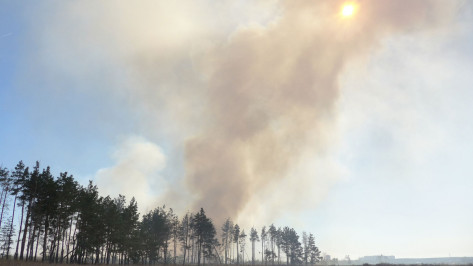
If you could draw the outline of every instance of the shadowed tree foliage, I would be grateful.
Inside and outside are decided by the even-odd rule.
[[[192,214],[190,213],[186,213],[181,222],[179,226],[179,240],[181,245],[181,249],[183,254],[183,258],[182,262],[183,266],[186,262],[186,259],[188,259],[188,252],[191,248],[191,241],[190,243],[192,232],[191,225],[193,218]]]
[[[224,251],[224,259],[226,265],[228,262],[229,248],[230,248],[233,237],[233,223],[230,219],[228,217],[222,226],[221,231],[222,229],[222,243]]]
[[[241,257],[241,261],[244,265],[245,261],[244,259],[245,255],[245,251],[246,243],[247,234],[246,234],[244,229],[243,229],[240,234],[239,237],[239,241]]]
[[[12,185],[12,181],[10,178],[9,171],[5,168],[0,168],[0,185],[2,189],[0,199],[1,206],[0,217],[0,229],[3,221],[3,214],[5,209],[7,196],[11,189]]]
[[[221,248],[212,219],[207,217],[203,208],[194,214],[188,212],[180,219],[173,210],[159,207],[141,216],[138,212],[138,204],[133,197],[128,203],[124,196],[120,195],[116,198],[100,195],[97,187],[90,181],[86,187],[80,186],[68,172],[62,172],[56,177],[52,174],[50,166],[42,169],[37,161],[31,170],[21,160],[11,172],[6,168],[0,168],[0,257],[8,259],[39,261],[54,263],[101,264],[155,264],[178,263],[187,264],[223,263],[219,256],[223,256],[225,263],[245,264],[246,231],[228,218],[222,226]],[[320,260],[320,252],[316,246],[312,234],[304,237],[304,250],[294,229],[285,226],[282,231],[272,225],[263,228],[261,233],[262,251],[262,261],[274,263],[274,258],[279,256],[280,247],[286,255],[288,265],[304,262],[314,264]],[[255,264],[255,242],[261,240],[255,228],[251,228],[249,237],[252,244],[252,264]],[[278,256],[274,255],[277,246]]]
[[[262,248],[261,249],[261,257],[262,255],[261,262],[265,261],[264,262],[266,265],[266,260],[264,259],[265,243],[267,239],[267,235],[266,226],[263,226],[261,232],[261,244]]]
[[[200,265],[202,256],[209,259],[215,255],[213,252],[218,242],[216,238],[216,231],[214,226],[211,220],[207,217],[203,208],[199,212],[194,215],[192,222],[192,226],[197,245],[197,264]]]
[[[233,240],[236,245],[237,263],[238,265],[240,261],[239,258],[240,258],[239,251],[239,242],[240,232],[240,228],[238,224],[235,224],[233,234]]]
[[[260,240],[259,239],[259,238],[257,230],[253,227],[252,226],[250,233],[250,240],[252,244],[252,263],[254,266],[255,262],[255,242]]]
[[[286,254],[287,265],[288,264],[301,264],[301,263],[303,259],[303,251],[301,243],[299,241],[299,237],[296,231],[292,228],[288,228],[287,226],[283,228],[282,235],[282,245],[283,249]]]
[[[144,215],[141,226],[142,234],[144,238],[144,245],[145,255],[148,261],[152,263],[158,262],[159,254],[160,249],[164,246],[165,239],[168,229],[169,229],[166,220],[166,213],[162,208],[158,208],[147,214]]]
[[[9,258],[9,250],[13,242],[13,237],[14,231],[11,230],[12,224],[10,223],[12,223],[10,219],[8,219],[0,231],[0,242],[2,243],[0,247],[1,255],[2,258]]]
[[[265,251],[267,256],[269,260],[270,259],[272,264],[274,264],[274,260],[276,256],[275,252],[274,251],[276,243],[276,241],[278,236],[278,232],[276,228],[273,224],[271,224],[268,229],[270,248]]]
[[[26,182],[29,178],[30,174],[29,173],[29,168],[24,166],[24,162],[20,161],[15,168],[15,170],[12,174],[13,179],[14,187],[12,191],[12,196],[14,196],[14,202],[12,220],[12,222],[14,218],[16,203],[18,199],[18,206],[21,206],[21,213],[20,222],[18,234],[14,256],[14,260],[18,259],[19,243],[20,243],[21,231],[23,224],[25,201],[25,197],[23,193],[23,187]],[[13,222],[12,225],[13,228]]]
[[[312,233],[310,233],[308,238],[308,242],[307,246],[308,250],[308,262],[313,265],[320,261],[321,261],[322,257],[320,255],[321,252],[319,250],[317,246],[316,248],[314,237]]]

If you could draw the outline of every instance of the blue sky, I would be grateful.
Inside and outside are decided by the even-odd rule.
[[[262,1],[257,4],[203,1],[196,4],[149,2],[134,5],[90,2],[60,3],[53,1],[31,2],[28,6],[5,0],[0,15],[0,164],[11,169],[20,159],[31,165],[37,160],[52,167],[54,172],[68,171],[84,184],[90,179],[97,183],[103,194],[137,196],[142,212],[164,203],[182,212],[202,205],[221,218],[237,209],[232,218],[247,227],[271,223],[286,224],[314,233],[322,250],[337,257],[390,254],[402,257],[471,256],[473,229],[472,170],[473,136],[471,76],[473,53],[472,6],[467,2],[428,1],[401,7],[392,0],[381,4],[358,0],[358,12],[349,20],[337,16],[342,1],[292,4],[282,1]]]

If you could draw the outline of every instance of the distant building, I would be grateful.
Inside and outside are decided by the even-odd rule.
[[[428,258],[395,258],[395,256],[390,256],[379,255],[375,256],[367,256],[361,257],[357,260],[350,260],[348,255],[344,260],[338,261],[338,265],[360,265],[367,264],[374,265],[383,263],[384,264],[408,264],[412,265],[431,264],[456,265],[462,265],[473,264],[473,257],[450,257]]]
[[[473,257],[441,257],[437,258],[400,258],[396,259],[396,263],[399,264],[441,264],[458,265],[462,265],[473,264]]]
[[[381,255],[377,255],[375,256],[366,256],[359,258],[359,260],[358,261],[363,264],[366,263],[370,264],[389,263],[395,263],[395,256],[387,256]]]

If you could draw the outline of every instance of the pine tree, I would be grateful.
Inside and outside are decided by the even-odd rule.
[[[66,241],[66,235],[69,230],[70,232],[73,226],[72,221],[74,215],[77,211],[79,192],[79,187],[78,183],[74,180],[72,175],[68,175],[66,171],[64,173],[60,173],[60,176],[56,180],[57,193],[58,207],[56,221],[55,223],[57,228],[55,229],[56,233],[55,238],[57,240],[56,257],[56,262],[63,262],[65,253],[65,251],[67,256],[68,241]]]
[[[25,167],[24,163],[21,161],[16,165],[15,170],[12,174],[13,182],[13,186],[12,193],[15,197],[13,206],[13,210],[12,221],[14,220],[15,209],[17,204],[17,199],[19,200],[18,205],[22,207],[21,209],[20,226],[19,224],[20,231],[19,229],[16,245],[14,257],[15,260],[18,259],[18,255],[21,233],[21,231],[23,224],[25,201],[25,197],[23,193],[23,187],[30,176],[28,167]],[[13,221],[12,224],[13,226]]]
[[[29,169],[20,161],[10,175],[6,168],[0,168],[0,180],[3,191],[0,195],[0,203],[3,210],[2,225],[0,232],[0,255],[9,258],[12,243],[16,242],[15,258],[31,260],[41,257],[43,261],[62,263],[65,258],[67,263],[121,264],[138,263],[177,263],[178,245],[180,243],[183,264],[190,260],[198,264],[220,260],[215,228],[211,219],[206,216],[202,208],[196,215],[186,214],[180,222],[172,209],[158,208],[144,215],[140,222],[137,202],[133,197],[128,205],[125,197],[121,195],[114,199],[99,196],[97,187],[91,182],[85,187],[79,186],[72,176],[64,172],[55,178],[51,173],[50,166],[40,172],[38,161],[30,174]],[[302,234],[302,246],[294,229],[286,227],[282,230],[272,226],[263,227],[261,232],[262,252],[262,262],[270,259],[274,265],[274,257],[281,258],[279,250],[283,249],[286,254],[288,264],[315,263],[320,260],[320,252],[315,245],[313,235]],[[222,227],[222,240],[226,263],[236,255],[236,264],[245,264],[246,233],[228,219]],[[252,264],[255,264],[255,242],[260,240],[257,230],[251,227],[250,238],[252,245]],[[14,241],[15,227],[15,208],[21,206],[21,216],[19,220],[18,240]],[[11,216],[6,217],[10,201],[14,204]],[[232,252],[234,243],[236,248],[236,253]]]
[[[262,247],[261,252],[262,258],[261,263],[267,264],[266,263],[266,261],[264,259],[264,249],[265,251],[264,245],[267,238],[266,226],[263,226],[261,232],[261,243]]]
[[[239,242],[240,232],[240,228],[238,224],[235,224],[233,232],[233,240],[236,245],[237,263],[238,266],[240,260],[238,259],[240,258],[239,253]]]
[[[276,228],[272,223],[269,227],[268,232],[270,240],[270,250],[268,250],[267,255],[271,260],[271,261],[274,266],[274,259],[276,255],[275,254],[274,249],[276,242],[278,232]]]
[[[308,242],[309,258],[309,263],[313,265],[320,261],[321,261],[320,251],[319,251],[318,247],[315,246],[315,242],[313,234],[311,233],[308,238]]]
[[[180,224],[179,241],[180,241],[183,253],[183,262],[182,264],[184,265],[186,261],[186,256],[188,256],[188,252],[192,246],[190,246],[191,228],[192,214],[188,213],[186,213],[186,214],[183,218]]]
[[[27,210],[24,224],[23,233],[21,244],[20,256],[20,260],[23,260],[24,256],[25,247],[27,240],[28,229],[32,229],[33,225],[32,220],[33,220],[32,215],[34,204],[37,196],[38,186],[38,182],[40,178],[39,166],[39,162],[37,160],[36,163],[31,174],[27,176],[26,175],[24,180],[20,180],[21,188],[21,192],[22,196],[20,198],[26,205]],[[27,246],[27,254],[30,250]],[[28,259],[26,255],[26,260]],[[35,238],[31,238],[32,240]]]
[[[305,232],[303,232],[302,237],[303,255],[303,260],[304,264],[306,264],[308,263],[309,253],[308,244],[308,240],[307,233]]]
[[[179,220],[177,215],[172,212],[172,209],[170,209],[169,217],[170,225],[171,236],[173,244],[173,264],[176,264],[177,254],[177,245],[179,238],[179,229],[180,225]]]
[[[193,231],[194,233],[194,237],[196,238],[197,248],[198,265],[200,266],[201,262],[201,257],[202,253],[205,257],[209,258],[213,256],[213,250],[218,243],[215,237],[216,233],[215,228],[211,220],[205,215],[205,212],[202,207],[198,213],[194,215],[192,222]]]
[[[260,240],[259,239],[259,238],[257,230],[253,227],[252,226],[250,233],[250,240],[252,243],[252,263],[254,266],[255,262],[255,242]]]
[[[301,244],[299,241],[299,237],[294,229],[286,226],[283,229],[281,237],[282,237],[281,241],[281,245],[286,255],[287,264],[298,264],[302,262],[303,252]]]
[[[228,261],[228,252],[229,246],[231,242],[233,233],[233,222],[228,217],[222,226],[221,231],[222,229],[222,242],[224,250],[225,262],[226,265]]]
[[[282,232],[283,232],[281,228],[279,227],[277,230],[276,247],[277,245],[278,255],[277,253],[278,260],[278,264],[280,264],[281,260],[280,251],[282,243]]]
[[[239,236],[240,252],[242,254],[241,259],[242,257],[242,264],[244,264],[244,258],[246,243],[246,238],[247,236],[244,230],[245,229],[243,229]]]
[[[1,247],[0,245],[2,259],[3,258],[9,259],[9,255],[11,246],[13,242],[14,229],[14,228],[11,223],[11,219],[8,219],[0,231],[0,239]]]
[[[12,185],[12,179],[10,178],[9,171],[5,168],[0,168],[0,185],[2,189],[1,195],[0,198],[1,209],[0,216],[0,229],[2,224],[3,218],[3,216],[6,204],[7,196],[10,192]]]

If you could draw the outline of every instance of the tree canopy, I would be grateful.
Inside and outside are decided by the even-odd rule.
[[[87,186],[82,186],[67,172],[62,172],[56,177],[52,174],[49,166],[41,169],[39,161],[30,169],[21,160],[14,169],[0,168],[1,205],[0,216],[0,254],[2,258],[10,259],[56,263],[127,264],[131,263],[154,264],[177,264],[234,263],[238,264],[250,261],[245,248],[247,239],[245,230],[228,218],[221,227],[221,232],[217,232],[216,228],[211,218],[207,216],[203,207],[196,213],[188,212],[180,219],[173,209],[164,206],[156,208],[140,216],[137,202],[133,197],[128,201],[122,194],[115,198],[100,195],[97,186],[90,180]],[[302,246],[295,230],[289,227],[277,228],[273,224],[262,228],[260,236],[255,228],[251,227],[249,238],[252,244],[251,263],[255,264],[255,242],[261,241],[262,252],[262,262],[280,260],[280,248],[284,253],[288,264],[314,264],[320,260],[320,252],[316,246],[314,236],[310,234]]]

